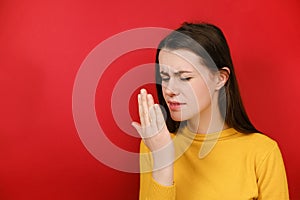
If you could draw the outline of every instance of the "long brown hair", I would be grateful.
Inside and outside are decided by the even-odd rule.
[[[219,105],[223,104],[226,106],[219,106],[220,111],[228,126],[234,128],[238,131],[245,133],[250,133],[259,132],[250,121],[243,105],[238,86],[228,45],[224,35],[220,29],[214,25],[206,23],[201,23],[197,24],[184,22],[181,27],[172,32],[161,41],[156,52],[156,85],[159,102],[164,108],[166,113],[166,124],[170,132],[176,133],[180,125],[182,125],[186,122],[179,122],[175,121],[171,118],[169,110],[163,96],[161,82],[162,84],[159,68],[159,61],[158,59],[160,51],[163,48],[172,50],[181,49],[187,49],[195,53],[201,57],[207,67],[212,70],[216,69],[220,70],[224,67],[228,67],[230,71],[229,79],[225,85],[220,91],[219,98]]]

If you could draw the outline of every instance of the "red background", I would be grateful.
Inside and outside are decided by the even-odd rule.
[[[188,0],[182,1],[170,0],[132,1],[60,0],[53,1],[27,0],[1,0],[0,5],[0,113],[0,199],[138,199],[139,175],[117,171],[105,166],[98,161],[85,149],[78,136],[72,117],[72,90],[76,74],[82,62],[91,50],[102,41],[115,34],[132,28],[152,26],[175,29],[184,21],[206,21],[216,24],[222,28],[229,42],[244,102],[250,117],[257,127],[278,142],[285,160],[291,199],[300,199],[300,159],[297,149],[300,144],[298,125],[300,110],[298,106],[300,99],[299,87],[300,39],[299,29],[300,23],[300,3],[296,0],[254,0],[250,1],[232,0]],[[139,140],[124,134],[116,127],[109,109],[102,105],[109,104],[113,85],[124,72],[138,64],[153,62],[154,51],[143,51],[124,56],[112,64],[101,79],[99,85],[105,93],[96,95],[97,116],[106,116],[102,122],[111,132],[106,133],[110,139],[123,148],[138,152]],[[153,85],[148,86],[153,93]],[[136,119],[136,111],[131,113]],[[137,105],[131,105],[132,109]]]

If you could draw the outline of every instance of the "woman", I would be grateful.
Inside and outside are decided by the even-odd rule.
[[[222,31],[214,25],[203,23],[199,24],[186,23],[162,40],[158,47],[156,58],[156,75],[158,96],[162,109],[155,103],[151,94],[147,94],[144,88],[138,96],[139,114],[141,123],[134,122],[132,124],[143,138],[140,149],[141,153],[141,159],[140,200],[157,200],[161,199],[170,200],[192,200],[196,199],[203,200],[217,199],[240,200],[258,199],[265,200],[284,200],[289,199],[285,170],[281,154],[276,142],[258,131],[251,123],[243,106],[238,87],[228,45]],[[166,122],[165,123],[163,112],[165,113]]]

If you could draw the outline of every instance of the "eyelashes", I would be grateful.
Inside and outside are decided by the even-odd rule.
[[[192,79],[192,77],[188,77],[184,78],[179,78],[184,81],[188,81]]]
[[[190,76],[192,75],[192,71],[177,71],[179,72],[174,72],[174,77],[178,78],[182,81],[188,81],[192,79],[194,77]],[[162,71],[160,73],[161,78],[163,82],[168,82],[170,80],[170,76],[168,72]]]
[[[184,81],[188,81],[192,79],[192,77],[181,77],[180,80]],[[168,82],[170,79],[170,77],[161,77],[162,81],[164,82]]]
[[[166,82],[169,81],[170,78],[168,77],[169,78],[163,77],[161,77],[162,81]]]

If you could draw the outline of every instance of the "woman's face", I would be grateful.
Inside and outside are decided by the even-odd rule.
[[[201,115],[210,114],[211,110],[211,99],[213,98],[216,84],[215,83],[215,79],[213,75],[201,61],[201,57],[188,50],[183,49],[173,50],[162,49],[159,54],[160,74],[162,78],[162,90],[164,98],[169,108],[172,119],[176,121],[182,121],[195,119],[199,120]]]

